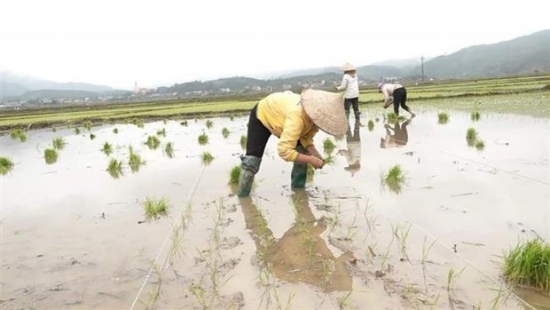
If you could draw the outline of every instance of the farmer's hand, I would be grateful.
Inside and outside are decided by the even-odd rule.
[[[315,169],[321,169],[323,167],[324,163],[325,162],[321,159],[317,157],[313,156],[311,156],[310,163]]]

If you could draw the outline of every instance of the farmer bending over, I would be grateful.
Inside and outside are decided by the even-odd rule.
[[[338,94],[317,90],[308,89],[303,91],[301,95],[287,92],[270,94],[259,102],[251,111],[248,126],[248,136],[245,156],[241,156],[241,170],[237,194],[239,198],[249,196],[254,177],[258,173],[267,142],[271,134],[280,138],[277,147],[279,156],[285,161],[294,163],[291,175],[291,187],[295,189],[304,188],[307,177],[307,164],[311,164],[316,169],[321,169],[325,163],[313,143],[313,139],[319,129],[331,135],[337,136],[345,134],[348,128],[348,124],[343,105],[343,97]]]
[[[389,107],[393,100],[394,109],[394,113],[399,116],[399,108],[400,106],[405,110],[410,113],[413,118],[415,115],[406,104],[407,95],[407,91],[405,87],[400,84],[378,83],[378,89],[379,93],[383,93],[384,97],[384,109]]]

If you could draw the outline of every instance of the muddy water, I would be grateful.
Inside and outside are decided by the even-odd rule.
[[[404,309],[411,308],[489,308],[496,299],[503,309],[523,309],[519,300],[498,285],[498,255],[521,239],[536,236],[550,240],[549,190],[549,120],[511,115],[482,115],[480,122],[472,122],[467,114],[451,111],[448,125],[437,124],[437,111],[419,109],[419,115],[404,128],[386,128],[380,112],[367,110],[353,140],[338,139],[334,163],[315,173],[304,192],[289,190],[291,165],[277,158],[275,137],[270,140],[251,198],[238,200],[228,182],[229,169],[238,162],[240,135],[245,133],[245,118],[213,118],[214,128],[206,129],[205,120],[189,121],[187,128],[174,121],[149,123],[143,129],[130,124],[91,128],[97,138],[90,140],[87,130],[76,136],[73,130],[31,131],[25,143],[1,137],[1,156],[9,156],[15,163],[14,171],[2,178],[2,252],[1,307],[7,309],[32,308],[47,309],[129,308],[142,309],[148,304],[162,309],[181,308],[273,308],[290,306],[294,309],[336,309],[340,307]],[[141,203],[148,197],[166,197],[170,200],[169,217],[145,223]],[[381,176],[393,164],[400,164],[407,177],[398,194],[380,183]],[[57,136],[63,136],[67,143],[55,164],[45,165],[42,150]],[[130,144],[147,162],[137,173],[132,173],[126,163]],[[468,127],[475,127],[486,146],[482,152],[468,146],[465,138]],[[124,175],[115,180],[105,171],[109,158],[124,159]],[[142,142],[164,127],[167,134],[158,150],[150,150]],[[516,291],[541,309],[548,299],[534,292]],[[210,166],[202,167],[199,156],[204,150],[216,157]],[[110,158],[100,151],[105,140],[116,146]],[[174,142],[175,158],[169,158],[162,150],[166,142]],[[197,143],[197,137],[204,129],[211,141],[203,147]],[[221,135],[223,126],[232,132],[226,140]],[[366,121],[378,118],[371,132]],[[320,149],[325,135],[316,138]],[[349,151],[359,151],[361,156],[351,156]]]

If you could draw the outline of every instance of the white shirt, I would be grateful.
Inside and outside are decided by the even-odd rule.
[[[348,74],[344,74],[341,85],[336,88],[339,90],[344,90],[345,88],[345,98],[347,99],[354,98],[358,98],[359,96],[358,77],[356,73],[354,78]]]

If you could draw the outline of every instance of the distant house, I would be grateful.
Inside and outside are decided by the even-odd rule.
[[[152,89],[146,88],[142,88],[138,87],[137,81],[136,80],[134,87],[133,93],[136,95],[148,94],[149,93],[155,91]]]

